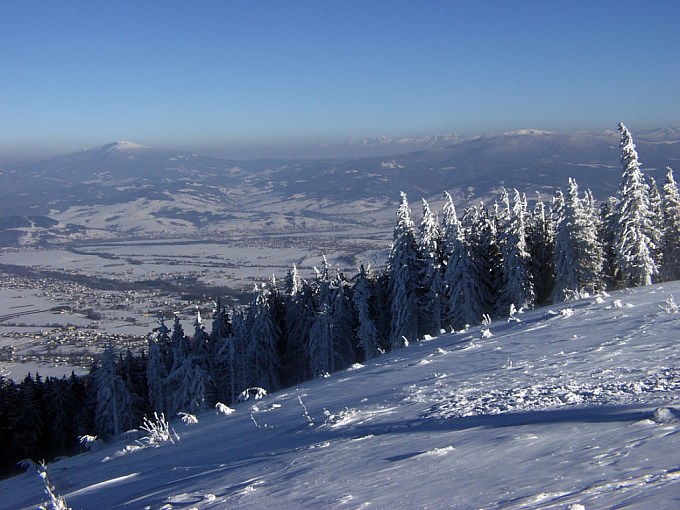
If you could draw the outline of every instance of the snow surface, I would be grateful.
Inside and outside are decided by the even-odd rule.
[[[128,440],[47,466],[57,491],[73,509],[155,509],[422,508],[527,508],[556,509],[639,508],[670,509],[680,507],[680,314],[662,308],[672,294],[680,297],[680,282],[620,292],[519,314],[518,321],[497,321],[483,327],[493,333],[485,338],[480,327],[423,341],[344,371],[253,401],[236,404],[232,414],[214,410],[198,416],[198,423],[173,422],[180,442],[157,444]],[[0,482],[0,509],[34,508],[46,499],[40,477],[33,472]]]

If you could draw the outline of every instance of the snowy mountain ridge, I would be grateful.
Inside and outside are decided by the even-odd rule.
[[[676,341],[680,315],[672,295],[680,296],[680,281],[597,296],[515,315],[515,320],[505,320],[415,343],[361,365],[254,400],[235,405],[233,414],[215,411],[198,416],[198,423],[173,422],[179,441],[160,443],[130,439],[47,466],[51,482],[72,508],[198,508],[563,508],[676,508],[680,492],[680,378],[680,344]],[[33,472],[0,482],[0,509],[34,508],[46,499],[40,477]]]
[[[369,224],[390,232],[393,206],[402,190],[414,201],[422,197],[432,202],[440,200],[443,189],[449,191],[462,208],[466,202],[493,201],[501,187],[519,189],[530,197],[552,195],[557,187],[566,188],[570,177],[577,180],[581,189],[590,189],[597,201],[610,197],[619,184],[621,167],[618,134],[613,131],[601,133],[558,133],[529,129],[502,134],[464,137],[440,135],[423,140],[377,138],[375,151],[366,152],[366,156],[340,159],[232,160],[173,150],[161,150],[121,141],[44,161],[7,166],[0,174],[0,186],[6,193],[0,207],[0,219],[15,216],[44,216],[59,226],[28,232],[11,228],[0,228],[0,245],[10,246],[102,238],[124,239],[141,235],[139,229],[119,219],[145,215],[149,235],[169,238],[210,237],[216,229],[223,232],[273,230],[285,234],[319,228],[353,233]],[[680,129],[668,128],[641,133],[635,142],[645,174],[662,183],[666,166],[673,166],[680,158]],[[149,205],[155,214],[143,215],[137,204]]]

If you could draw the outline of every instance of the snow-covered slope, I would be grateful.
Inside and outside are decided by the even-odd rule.
[[[199,416],[197,424],[174,423],[180,442],[143,447],[131,440],[49,465],[49,473],[57,490],[73,509],[152,508],[273,508],[588,508],[677,508],[680,494],[680,314],[670,308],[671,294],[680,297],[680,282],[597,297],[518,315],[520,321],[504,321],[417,343],[368,363],[255,401],[240,403],[229,416],[212,412]],[[34,472],[0,482],[0,509],[34,508],[45,499],[41,480]]]

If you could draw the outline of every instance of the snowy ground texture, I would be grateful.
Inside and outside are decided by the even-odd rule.
[[[520,321],[502,321],[418,343],[368,363],[267,397],[200,415],[197,423],[174,422],[179,441],[160,443],[129,440],[47,466],[58,493],[75,509],[214,509],[373,508],[380,509],[493,508],[590,509],[629,508],[680,509],[680,314],[669,309],[668,300],[673,293],[680,300],[680,282],[592,298],[517,315]],[[47,498],[40,477],[34,472],[0,482],[0,509],[34,508]]]

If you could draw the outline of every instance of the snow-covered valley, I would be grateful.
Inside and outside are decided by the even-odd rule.
[[[180,440],[158,444],[130,439],[48,465],[48,473],[56,489],[73,509],[106,508],[172,509],[177,508],[453,508],[677,508],[680,495],[679,315],[670,296],[680,296],[680,283],[673,282],[574,301],[517,315],[518,321],[501,321],[422,341],[335,374],[234,406],[235,412],[228,415],[214,411],[198,416],[198,423],[172,422]],[[47,499],[41,477],[34,471],[0,482],[0,509],[34,508]]]

